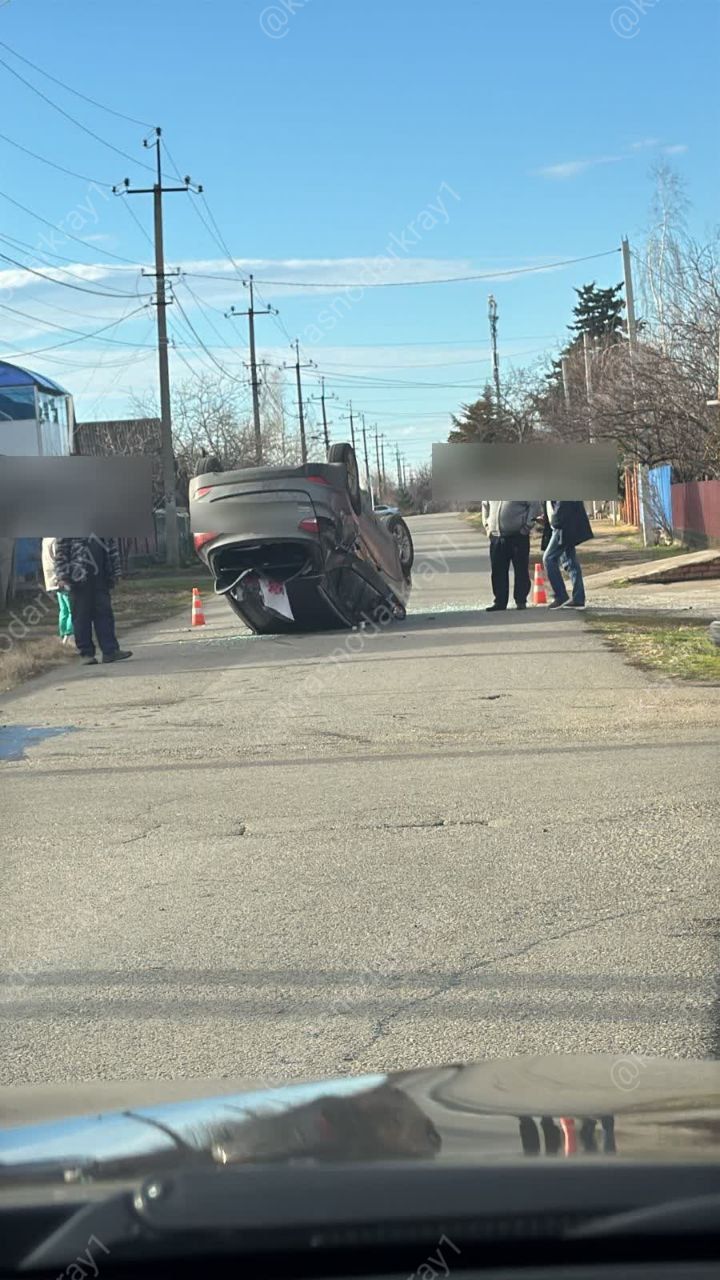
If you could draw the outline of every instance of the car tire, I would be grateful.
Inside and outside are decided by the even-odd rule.
[[[345,467],[348,491],[352,508],[355,514],[361,514],[362,500],[359,468],[355,451],[350,443],[340,443],[330,445],[327,456],[329,463],[340,463]]]
[[[406,577],[410,575],[414,561],[414,546],[409,528],[401,516],[392,516],[387,519],[386,526],[397,542],[403,572]]]

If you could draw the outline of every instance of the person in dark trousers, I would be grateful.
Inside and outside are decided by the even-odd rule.
[[[586,600],[582,571],[576,553],[576,547],[594,537],[583,501],[556,501],[546,503],[543,561],[553,596],[548,608],[570,607],[584,609]],[[570,576],[572,592],[570,596],[564,583],[562,569]]]
[[[115,625],[110,593],[120,577],[120,558],[117,542],[113,539],[103,540],[93,537],[57,539],[55,551],[55,568],[59,586],[69,594],[73,621],[76,647],[86,665],[97,665],[93,630],[102,655],[102,663],[110,663],[132,657],[131,651],[121,649],[116,638]]]
[[[517,609],[526,609],[531,584],[529,571],[530,535],[534,523],[541,516],[542,506],[540,502],[506,501],[495,501],[482,503],[483,524],[490,540],[491,579],[494,599],[493,604],[487,607],[487,611],[503,611],[507,609],[509,597],[509,569],[512,564],[514,576],[513,596]]]

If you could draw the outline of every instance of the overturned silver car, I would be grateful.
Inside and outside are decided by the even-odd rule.
[[[414,554],[411,532],[400,514],[375,514],[368,494],[361,489],[356,455],[350,444],[331,445],[326,463],[308,463],[299,467],[265,466],[229,471],[213,471],[195,477],[190,484],[190,513],[195,549],[213,576],[215,589],[254,633],[264,634],[344,628],[358,625],[364,620],[381,622],[405,618]]]

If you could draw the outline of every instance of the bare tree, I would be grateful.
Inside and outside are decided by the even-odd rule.
[[[227,470],[254,465],[256,456],[254,430],[246,386],[235,379],[208,372],[174,383],[172,400],[174,448],[177,466],[179,496],[186,499],[189,480],[196,472],[201,458],[206,455],[216,457],[222,469]],[[266,366],[261,381],[261,416],[265,459],[271,464],[284,462],[294,466],[300,459],[300,444],[293,419],[289,427],[281,372]],[[134,409],[146,416],[155,409],[153,397],[134,399]]]

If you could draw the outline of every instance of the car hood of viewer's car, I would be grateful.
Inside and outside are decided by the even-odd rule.
[[[69,1191],[73,1184],[132,1182],[151,1173],[185,1167],[220,1167],[243,1163],[335,1162],[416,1159],[484,1164],[525,1155],[538,1158],[574,1156],[673,1161],[720,1158],[720,1064],[628,1056],[525,1057],[261,1088],[237,1081],[153,1081],[0,1088],[0,1192],[27,1185],[59,1184]]]

